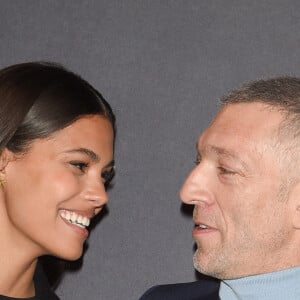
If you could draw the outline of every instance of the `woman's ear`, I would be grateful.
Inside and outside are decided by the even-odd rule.
[[[8,163],[13,160],[14,156],[13,152],[12,152],[6,148],[4,148],[0,154],[0,175],[4,173],[5,173],[5,169]]]

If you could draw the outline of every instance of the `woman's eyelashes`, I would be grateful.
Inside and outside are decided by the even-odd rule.
[[[85,162],[76,161],[73,161],[69,163],[76,168],[81,172],[84,173],[87,168],[88,168],[89,164]]]
[[[116,168],[112,167],[108,170],[106,170],[101,173],[101,178],[106,189],[108,188],[115,174],[115,169]],[[71,160],[70,165],[75,168],[75,169],[77,173],[79,169],[79,172],[84,174],[84,173],[88,172],[89,164],[89,163],[78,161],[72,161]]]
[[[196,159],[194,162],[195,165],[199,165],[201,161],[201,157],[200,154],[197,154]]]
[[[103,179],[105,188],[108,189],[113,178],[115,174],[115,169],[113,166],[111,169],[103,171],[101,174],[101,178]]]

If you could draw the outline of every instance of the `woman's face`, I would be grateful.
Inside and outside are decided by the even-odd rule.
[[[15,156],[10,152],[6,152],[8,162],[2,172],[5,181],[3,188],[5,200],[4,204],[7,216],[6,224],[12,241],[16,242],[18,247],[22,247],[23,254],[27,250],[35,256],[45,254],[54,255],[65,259],[72,260],[79,258],[82,254],[83,244],[88,235],[87,227],[91,218],[98,214],[108,200],[105,185],[113,171],[113,130],[110,122],[103,117],[95,115],[81,118],[62,130],[56,132],[49,138],[35,140],[25,154]]]

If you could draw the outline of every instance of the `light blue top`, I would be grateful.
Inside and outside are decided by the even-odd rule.
[[[252,300],[256,299],[263,300],[291,300],[300,299],[300,267],[295,267],[289,269],[263,274],[250,276],[237,279],[221,281],[219,295],[221,300]]]

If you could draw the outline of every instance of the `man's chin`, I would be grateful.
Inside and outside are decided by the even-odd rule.
[[[194,254],[193,259],[194,268],[200,273],[207,276],[213,277],[219,279],[224,279],[221,277],[223,277],[221,273],[219,272],[217,272],[216,267],[211,264],[213,263],[209,263],[210,260],[203,262],[203,255],[201,255],[200,251],[198,248]]]
[[[198,248],[194,254],[193,259],[194,268],[199,272],[202,274],[206,275],[211,276],[207,269],[204,265],[203,262],[201,264],[201,256],[200,258],[201,253],[200,255],[199,250]]]

